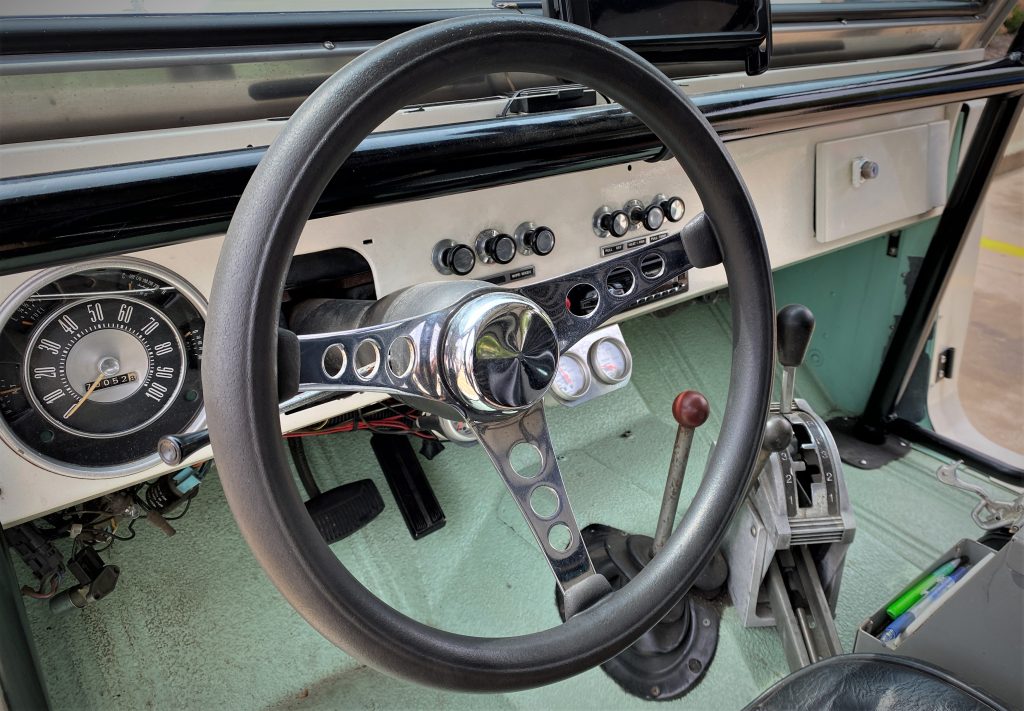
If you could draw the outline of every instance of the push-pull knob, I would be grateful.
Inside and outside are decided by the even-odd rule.
[[[445,240],[435,245],[433,259],[435,266],[440,273],[462,276],[469,274],[476,265],[476,255],[473,249],[468,245],[457,243],[451,240]]]
[[[624,210],[608,210],[608,208],[602,208],[595,216],[595,230],[599,235],[604,236],[610,235],[617,238],[626,235],[630,228],[631,223],[629,215]]]
[[[710,410],[708,401],[700,392],[688,390],[677,396],[672,406],[672,413],[678,424],[678,428],[672,455],[656,531],[652,546],[652,554],[657,554],[664,546],[673,530],[681,489],[692,444],[695,430],[707,420]]]
[[[685,204],[682,198],[677,196],[669,197],[662,195],[657,195],[653,202],[661,207],[666,218],[671,222],[678,222],[683,219],[685,212]]]
[[[486,230],[477,237],[477,252],[483,262],[488,263],[507,264],[513,260],[517,251],[517,246],[514,238],[510,235],[493,230]]]
[[[530,249],[533,253],[539,256],[545,256],[549,254],[553,251],[555,244],[555,234],[550,228],[542,226],[532,230],[527,231],[524,235],[524,245]]]
[[[630,211],[630,217],[633,223],[638,224],[642,224],[646,230],[653,231],[660,229],[665,221],[665,213],[662,207],[658,203],[653,203],[645,208],[639,201]]]

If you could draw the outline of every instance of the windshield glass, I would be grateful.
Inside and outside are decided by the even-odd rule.
[[[15,16],[130,14],[242,13],[359,10],[481,9],[493,7],[490,0],[91,0],[87,2],[80,0],[4,0],[0,5],[0,15]]]

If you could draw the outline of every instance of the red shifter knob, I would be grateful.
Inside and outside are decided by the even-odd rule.
[[[708,401],[701,393],[691,390],[686,390],[676,397],[672,406],[672,415],[680,426],[693,429],[702,425],[708,418],[710,409]]]
[[[657,554],[665,545],[673,529],[685,471],[696,428],[702,425],[708,419],[710,408],[707,399],[698,391],[686,390],[676,397],[672,406],[672,413],[679,426],[672,452],[671,460],[656,531],[652,544],[652,554]]]

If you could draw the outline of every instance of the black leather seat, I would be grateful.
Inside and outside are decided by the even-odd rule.
[[[915,659],[877,654],[851,654],[832,657],[797,671],[775,684],[747,706],[746,711],[971,711],[978,709],[1003,711],[1004,707],[987,695],[952,677],[949,673]]]

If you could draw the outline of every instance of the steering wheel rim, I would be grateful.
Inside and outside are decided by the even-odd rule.
[[[740,502],[760,445],[770,397],[774,338],[774,308],[770,266],[761,226],[741,177],[711,126],[674,83],[635,53],[596,33],[566,23],[512,14],[498,14],[441,21],[397,36],[355,59],[316,90],[290,119],[257,168],[238,205],[222,249],[211,298],[203,376],[210,433],[228,503],[250,548],[276,587],[315,629],[352,656],[386,673],[429,686],[466,691],[511,691],[552,683],[598,665],[622,651],[663,616],[683,596],[715,550]],[[697,495],[664,549],[629,585],[557,627],[517,637],[479,638],[432,628],[394,610],[368,591],[335,556],[309,519],[287,463],[277,404],[277,314],[289,262],[302,230],[326,184],[360,141],[396,110],[415,101],[425,90],[464,78],[500,71],[537,72],[569,77],[617,99],[660,137],[691,179],[706,211],[712,215],[731,292],[733,347],[730,386],[720,435]]]

